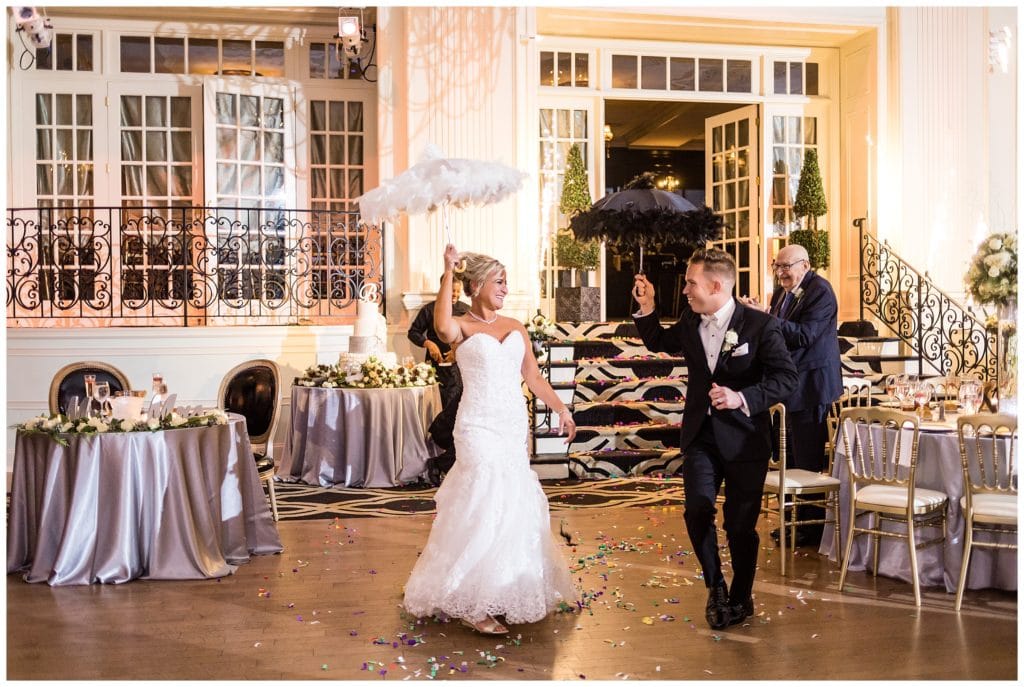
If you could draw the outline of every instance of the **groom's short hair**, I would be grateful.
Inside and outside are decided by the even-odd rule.
[[[710,248],[696,251],[690,256],[689,265],[702,264],[705,273],[719,278],[732,284],[736,282],[736,263],[730,254],[718,249]]]

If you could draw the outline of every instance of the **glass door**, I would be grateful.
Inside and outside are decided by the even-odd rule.
[[[758,106],[750,105],[705,119],[705,182],[707,203],[724,221],[723,238],[710,244],[734,256],[737,266],[736,295],[760,298],[758,249],[760,234],[758,156]]]

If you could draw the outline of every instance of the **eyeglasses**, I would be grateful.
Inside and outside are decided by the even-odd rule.
[[[802,262],[805,262],[805,260],[801,259],[790,263],[772,263],[771,267],[775,272],[782,271],[788,271],[794,266]]]

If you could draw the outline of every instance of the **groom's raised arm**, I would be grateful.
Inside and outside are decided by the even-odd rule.
[[[662,327],[657,313],[654,308],[655,296],[654,288],[644,275],[636,275],[632,295],[639,305],[639,311],[633,317],[645,347],[652,352],[666,352],[674,354],[680,353],[683,349],[680,335],[682,330],[682,319],[668,328]]]

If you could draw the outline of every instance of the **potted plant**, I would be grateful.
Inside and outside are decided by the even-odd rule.
[[[586,273],[598,267],[600,258],[600,245],[596,240],[579,241],[569,231],[559,231],[555,238],[555,255],[559,266],[573,270],[580,278],[577,286],[560,286],[555,289],[556,305],[556,319],[562,321],[595,321],[600,319],[600,288],[586,286]],[[569,218],[589,209],[592,204],[587,173],[578,144],[573,144],[569,151],[559,208],[561,212]]]
[[[815,149],[807,149],[800,175],[798,189],[792,209],[795,216],[807,218],[807,227],[789,232],[789,243],[803,245],[808,253],[810,266],[815,269],[828,269],[830,262],[829,234],[827,230],[819,230],[817,226],[817,218],[827,213],[828,209],[819,168],[817,153]]]

